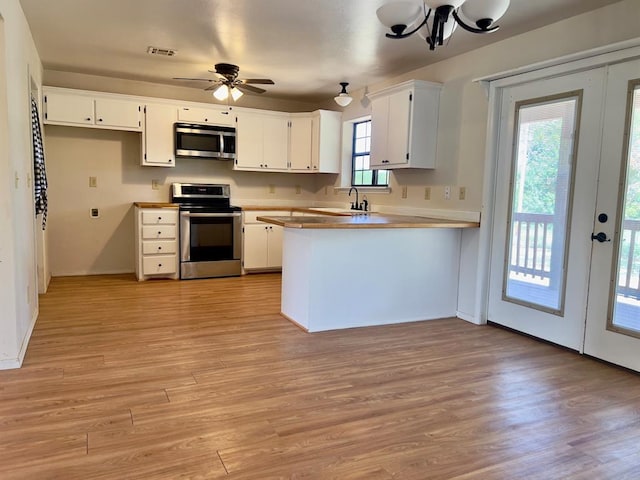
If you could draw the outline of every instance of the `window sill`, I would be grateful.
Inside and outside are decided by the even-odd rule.
[[[380,194],[389,194],[392,192],[391,187],[376,187],[370,186],[364,187],[334,187],[334,192],[342,192],[346,193],[352,188],[357,188],[358,193],[369,194],[373,194],[371,193]]]

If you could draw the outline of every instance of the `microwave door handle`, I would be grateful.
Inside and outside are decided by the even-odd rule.
[[[219,135],[220,139],[220,152],[218,153],[223,154],[225,151],[225,146],[224,135],[222,134]]]

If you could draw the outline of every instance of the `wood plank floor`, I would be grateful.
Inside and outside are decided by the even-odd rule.
[[[307,479],[640,479],[640,376],[495,327],[480,327],[455,319],[311,334],[307,334],[279,316],[280,275],[268,274],[226,279],[136,282],[131,276],[53,278],[49,293],[41,298],[39,317],[22,370],[0,371],[0,479],[10,479]]]

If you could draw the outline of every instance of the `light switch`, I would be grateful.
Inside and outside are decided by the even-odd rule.
[[[274,194],[275,192],[275,185],[271,184],[269,184],[268,189],[268,190],[270,194]]]
[[[431,196],[431,188],[429,187],[425,187],[424,194],[424,199],[426,200],[430,200]]]
[[[406,199],[408,194],[408,188],[406,185],[402,187],[401,196],[401,198]]]
[[[89,179],[89,187],[94,188],[98,187],[97,186],[97,177],[93,176],[90,176]]]
[[[151,182],[152,190],[159,190],[160,183],[159,180],[153,179]]]
[[[301,194],[301,187],[300,185],[296,185],[295,188],[295,193],[297,194]]]
[[[466,196],[466,187],[459,187],[459,200],[465,200]]]
[[[451,198],[451,187],[449,186],[445,186],[444,189],[444,199],[446,200],[450,200]]]

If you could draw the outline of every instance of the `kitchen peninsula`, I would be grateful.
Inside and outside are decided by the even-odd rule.
[[[345,216],[259,216],[258,220],[284,227],[283,245],[282,314],[309,332],[416,321],[456,316],[460,246],[460,228],[478,228],[478,222],[371,213]]]

